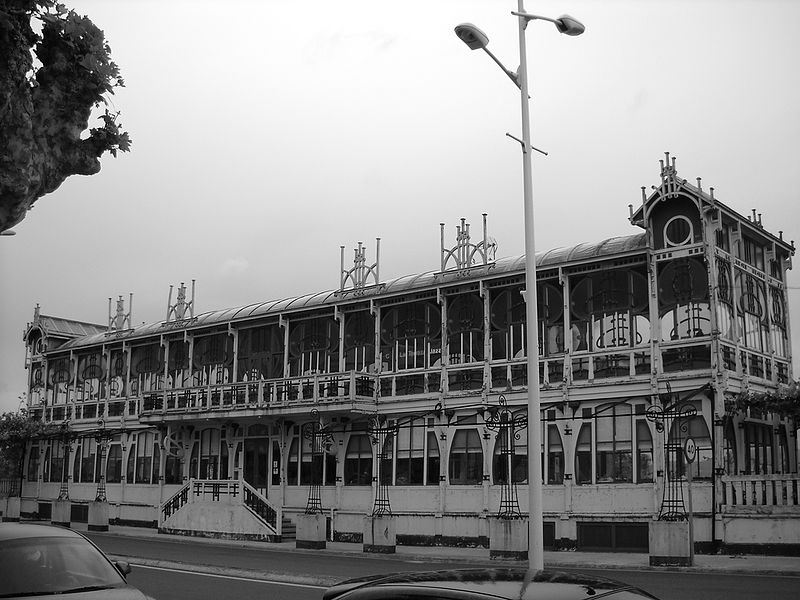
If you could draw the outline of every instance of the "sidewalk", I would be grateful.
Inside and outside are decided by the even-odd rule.
[[[800,557],[754,555],[696,554],[694,567],[650,567],[648,553],[580,552],[566,552],[544,551],[545,568],[572,568],[595,569],[610,568],[618,570],[661,570],[699,572],[716,572],[800,576]],[[158,538],[186,544],[207,544],[232,547],[249,547],[300,553],[351,555],[378,560],[386,558],[427,561],[434,558],[444,560],[463,560],[497,566],[524,565],[522,561],[490,560],[488,548],[429,547],[415,546],[397,546],[395,555],[364,554],[360,543],[328,542],[326,550],[310,550],[296,549],[294,541],[275,543],[182,536],[158,533],[156,529],[120,526],[111,525],[107,535],[127,536],[137,538]],[[80,531],[88,530],[85,524],[74,523],[73,528]]]

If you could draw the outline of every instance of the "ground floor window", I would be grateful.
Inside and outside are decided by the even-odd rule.
[[[91,437],[85,437],[78,440],[75,446],[73,465],[73,482],[90,483],[96,481],[96,472],[98,476],[102,465],[98,465],[99,457],[97,450],[97,445],[95,439]]]
[[[364,433],[359,433],[350,435],[345,455],[344,472],[344,481],[345,485],[359,485],[366,486],[371,485],[372,479],[373,457],[372,444],[368,435]]]
[[[115,436],[109,446],[108,453],[108,457],[106,463],[106,483],[120,483],[122,479],[122,455],[123,455],[120,436]]]
[[[483,479],[483,450],[477,429],[472,428],[456,430],[450,450],[449,463],[449,479],[451,484],[460,485],[480,484]]]

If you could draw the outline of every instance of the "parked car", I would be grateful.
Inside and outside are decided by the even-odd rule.
[[[405,573],[386,575],[377,575],[344,581],[330,588],[324,593],[323,600],[371,600],[388,599],[403,600],[430,599],[455,600],[596,600],[601,598],[615,600],[655,599],[651,594],[630,585],[606,579],[548,570],[533,572],[532,576],[526,580],[527,570],[523,568],[499,568]]]
[[[28,599],[57,595],[66,600],[90,599],[129,600],[144,600],[149,597],[127,583],[125,576],[131,571],[130,564],[120,561],[112,562],[105,554],[83,535],[68,528],[41,524],[8,522],[0,524],[0,598],[11,598],[24,597]]]

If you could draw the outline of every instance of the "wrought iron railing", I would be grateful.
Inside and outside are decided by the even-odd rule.
[[[280,528],[281,522],[280,513],[280,509],[274,506],[256,490],[246,482],[242,482],[244,494],[244,504],[257,516],[273,529],[276,533],[281,534]]]
[[[165,520],[174,514],[184,506],[188,502],[189,496],[188,497],[191,481],[185,485],[168,500],[162,505],[161,510],[163,520]]]

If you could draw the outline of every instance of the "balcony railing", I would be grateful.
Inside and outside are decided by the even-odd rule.
[[[775,475],[751,475],[723,476],[721,480],[723,492],[723,503],[727,510],[757,510],[754,508],[785,507],[795,509],[800,513],[800,474],[777,474]]]
[[[275,379],[187,388],[146,393],[139,399],[141,414],[201,411],[231,410],[271,406],[290,406],[296,404],[315,404],[339,401],[373,400],[375,396],[375,376],[353,372],[330,374],[319,374],[283,379]]]

